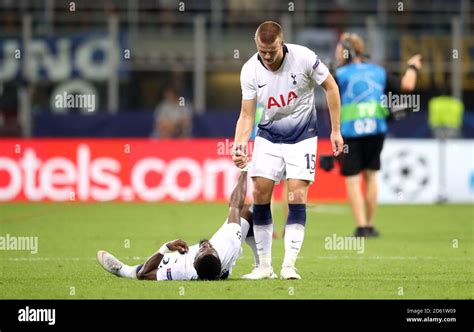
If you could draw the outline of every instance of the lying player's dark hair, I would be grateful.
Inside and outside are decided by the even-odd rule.
[[[208,254],[200,257],[194,264],[199,279],[204,280],[214,280],[218,279],[221,272],[221,263],[219,258],[212,254]]]

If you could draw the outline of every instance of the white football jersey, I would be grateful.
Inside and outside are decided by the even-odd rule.
[[[258,103],[263,106],[264,110],[259,124],[257,135],[274,143],[283,143],[292,144],[317,135],[317,123],[314,96],[314,89],[316,84],[321,85],[329,75],[329,69],[324,65],[313,51],[303,46],[292,44],[284,44],[284,59],[279,69],[274,72],[266,69],[258,53],[254,54],[242,67],[240,81],[241,79],[242,99],[247,100],[256,98]]]
[[[170,280],[191,280],[198,279],[197,273],[193,265],[196,254],[199,248],[199,243],[189,247],[187,253],[181,255],[178,251],[165,254],[162,260],[159,265],[157,272],[157,281]]]
[[[216,250],[219,256],[221,263],[221,271],[220,278],[226,279],[230,274],[237,259],[242,254],[242,242],[245,238],[248,231],[248,222],[244,228],[235,223],[228,224],[226,220],[224,225],[215,233],[209,241]],[[165,254],[157,270],[157,281],[170,280],[194,280],[199,278],[194,267],[194,262],[196,254],[199,249],[199,243],[189,247],[187,253],[183,254],[176,252]],[[242,225],[244,219],[241,218]]]
[[[231,273],[236,261],[240,256],[242,252],[242,239],[247,235],[242,233],[241,225],[234,223],[228,223],[226,222],[213,236],[210,240],[210,242],[218,254],[221,262],[221,273],[220,278],[226,279]]]

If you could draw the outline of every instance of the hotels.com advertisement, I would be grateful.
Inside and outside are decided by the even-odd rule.
[[[0,142],[0,201],[147,201],[151,202],[164,201],[227,201],[241,171],[233,165],[230,153],[232,143],[224,139],[193,139],[171,140],[125,139],[34,139],[30,140],[4,139]],[[336,169],[328,173],[321,170],[317,166],[315,183],[310,187],[309,201],[341,201],[345,199],[344,183]],[[318,154],[330,154],[330,142],[321,139],[318,143]],[[281,185],[276,187],[274,195],[277,200],[281,198],[282,190]],[[251,185],[249,181],[248,195],[251,199]]]

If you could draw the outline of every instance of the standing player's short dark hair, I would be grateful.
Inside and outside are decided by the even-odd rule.
[[[265,21],[258,27],[255,36],[256,41],[257,37],[262,43],[266,44],[270,44],[274,43],[277,38],[279,38],[283,41],[283,31],[281,26],[277,22],[271,21]]]
[[[221,271],[221,263],[219,258],[212,254],[208,254],[203,256],[202,256],[195,262],[194,266],[198,275],[198,278],[202,280],[215,280],[219,278]]]

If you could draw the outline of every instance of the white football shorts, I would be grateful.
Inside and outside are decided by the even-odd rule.
[[[274,181],[277,185],[286,172],[286,179],[294,179],[307,180],[312,183],[314,181],[316,165],[317,141],[317,137],[309,138],[293,144],[277,143],[273,143],[261,137],[257,136],[255,140],[251,166],[249,173],[251,177],[263,177]]]

